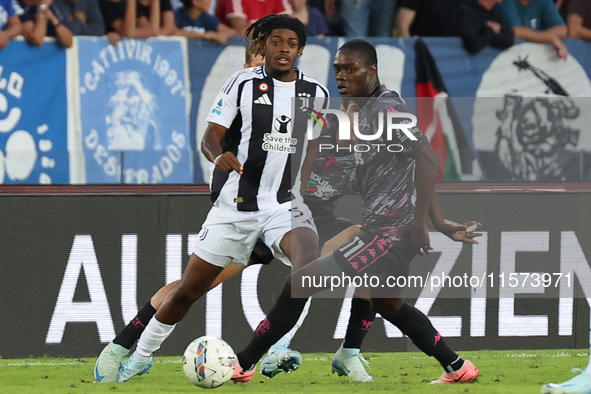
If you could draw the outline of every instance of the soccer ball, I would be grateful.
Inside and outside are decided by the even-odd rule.
[[[183,359],[183,370],[185,374],[192,383],[203,388],[216,388],[232,378],[237,363],[235,354],[230,345],[223,340],[210,336],[203,336],[192,341],[184,352]]]

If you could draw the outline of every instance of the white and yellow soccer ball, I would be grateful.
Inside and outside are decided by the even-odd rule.
[[[202,336],[189,344],[184,353],[183,358],[183,370],[188,379],[197,386],[204,388],[215,388],[220,386],[232,378],[237,363],[235,353],[232,348],[228,343],[221,339],[210,336]]]

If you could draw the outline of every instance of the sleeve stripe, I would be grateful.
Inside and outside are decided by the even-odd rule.
[[[239,71],[234,77],[229,79],[226,83],[222,89],[222,91],[223,93],[228,94],[229,92],[232,88],[234,84],[239,77],[244,74],[244,71]]]

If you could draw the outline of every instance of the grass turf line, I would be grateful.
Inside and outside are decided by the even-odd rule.
[[[347,378],[332,374],[330,365],[332,354],[306,354],[301,368],[292,375],[281,374],[272,379],[268,379],[257,373],[251,382],[244,384],[227,383],[214,392],[221,393],[349,393],[388,392],[421,394],[426,393],[470,393],[485,394],[492,393],[515,394],[539,393],[540,386],[545,383],[563,381],[573,376],[570,369],[575,367],[584,368],[588,360],[588,352],[584,350],[518,350],[514,351],[479,351],[459,352],[463,358],[472,360],[480,370],[481,374],[477,383],[442,386],[429,385],[430,381],[437,378],[443,371],[435,360],[420,353],[363,353],[372,365],[370,372],[377,380],[373,383],[350,383]],[[4,394],[127,393],[185,393],[204,390],[192,385],[183,374],[179,357],[156,357],[154,366],[150,374],[134,378],[124,384],[94,384],[93,371],[95,359],[66,359],[42,358],[19,360],[0,360],[0,392]]]

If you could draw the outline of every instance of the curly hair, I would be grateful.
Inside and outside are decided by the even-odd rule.
[[[306,41],[305,25],[298,19],[285,14],[270,14],[258,20],[248,27],[244,34],[244,38],[249,38],[252,46],[256,48],[255,56],[261,53],[260,44],[266,40],[273,30],[281,28],[288,29],[294,31],[298,37],[298,46],[300,50],[305,47]]]

